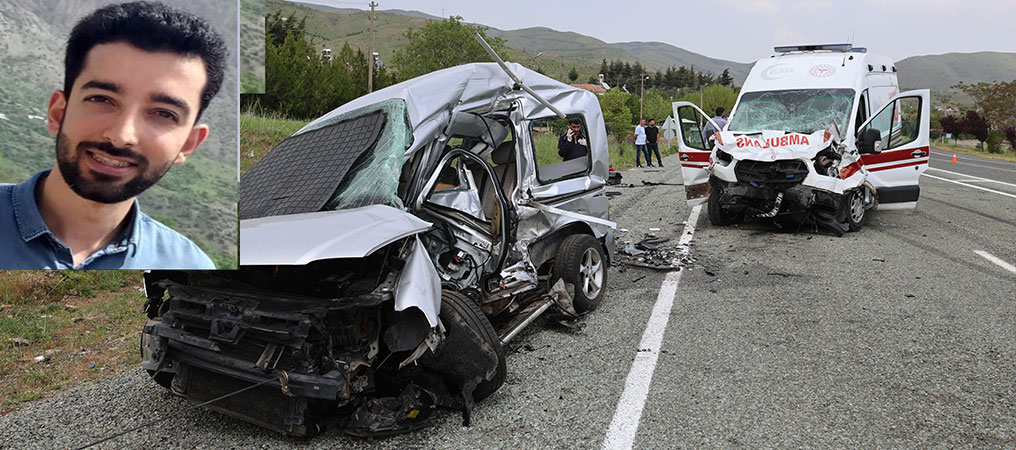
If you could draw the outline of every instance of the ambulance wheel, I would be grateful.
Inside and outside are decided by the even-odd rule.
[[[743,222],[743,213],[739,214],[733,214],[725,212],[719,201],[721,191],[717,185],[713,183],[707,202],[707,210],[711,225],[722,226],[737,224]]]
[[[847,199],[847,220],[849,229],[852,233],[861,230],[863,226],[863,222],[865,215],[865,205],[860,190],[853,190],[849,192]]]

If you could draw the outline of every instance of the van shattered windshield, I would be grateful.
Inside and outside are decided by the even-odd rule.
[[[738,132],[755,132],[763,130],[777,130],[809,133],[826,128],[830,122],[835,122],[839,130],[845,130],[850,114],[855,91],[851,89],[801,89],[793,90],[748,92],[743,95],[729,124],[728,130]]]

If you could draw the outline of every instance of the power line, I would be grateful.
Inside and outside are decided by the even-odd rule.
[[[90,443],[79,448],[79,450],[91,447],[152,425],[185,413],[198,408],[246,391],[283,378],[288,378],[283,370],[283,374],[277,377],[265,380],[256,384],[238,390],[190,407],[171,415],[150,421],[130,429],[120,432]]]

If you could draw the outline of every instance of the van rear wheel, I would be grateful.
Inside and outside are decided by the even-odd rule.
[[[595,237],[587,234],[575,234],[564,239],[558,247],[553,268],[553,283],[559,278],[563,278],[565,282],[573,284],[573,308],[580,314],[595,309],[603,297],[606,289],[607,277],[607,262],[602,245]]]

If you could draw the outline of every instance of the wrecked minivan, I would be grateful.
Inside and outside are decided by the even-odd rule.
[[[608,170],[606,131],[595,94],[560,83],[515,63],[466,64],[430,73],[363,96],[315,120],[278,145],[240,179],[240,270],[146,273],[148,323],[143,330],[142,365],[159,384],[197,403],[249,388],[207,407],[289,435],[307,436],[319,433],[328,422],[353,435],[378,436],[420,428],[437,405],[462,410],[467,425],[474,402],[495,393],[506,377],[504,343],[547,311],[571,318],[593,309],[604,298],[616,224],[608,220],[608,200],[603,190]],[[554,161],[558,135],[571,119],[579,119],[588,141],[586,157]]]
[[[716,125],[701,109],[688,102],[673,102],[673,110],[678,122],[678,144],[687,198],[690,206],[705,202],[712,225],[730,225],[751,218],[773,219],[789,227],[812,222],[839,235],[861,229],[867,209],[914,209],[919,196],[918,178],[928,167],[929,155],[930,91],[917,90],[900,93],[893,60],[847,44],[830,45],[775,47],[776,55],[756,62],[746,79],[726,125],[721,131],[706,137],[701,134],[705,120]]]

